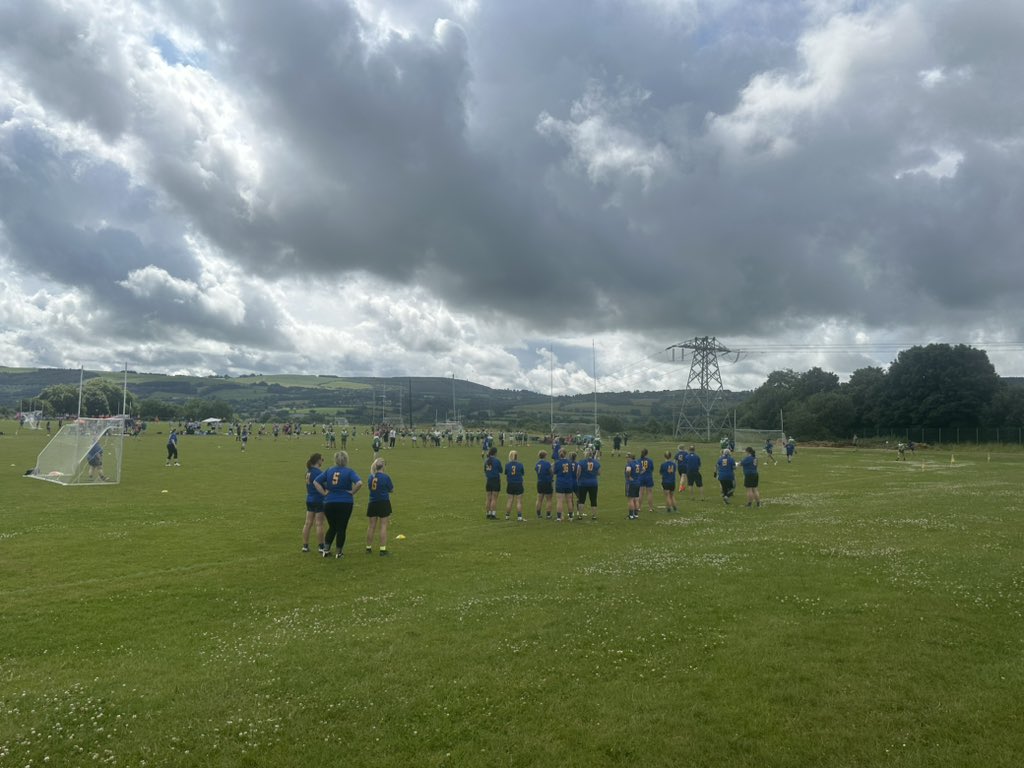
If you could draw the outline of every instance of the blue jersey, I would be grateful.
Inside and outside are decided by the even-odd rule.
[[[638,473],[640,477],[640,485],[653,487],[653,478],[654,464],[652,459],[648,455],[637,460],[636,464]]]
[[[731,455],[723,455],[716,461],[716,469],[718,480],[733,480],[735,476],[735,469],[736,463]]]
[[[320,467],[314,466],[307,469],[305,474],[306,492],[306,502],[313,502],[323,500],[322,494],[316,488],[314,483],[322,472]]]
[[[758,475],[757,459],[752,455],[748,454],[739,462],[742,468],[745,477],[756,476]]]
[[[686,459],[686,470],[687,474],[694,474],[700,471],[701,464],[701,460],[699,456],[696,452],[688,452]]]
[[[767,439],[765,443],[764,448],[765,452],[771,455],[773,452],[773,443],[771,439]]]
[[[626,462],[624,473],[627,484],[634,487],[639,487],[640,483],[640,477],[638,467],[638,462],[631,460]]]
[[[96,441],[87,453],[87,462],[92,465],[97,465],[102,461],[103,450],[100,444]]]
[[[684,450],[680,450],[675,454],[675,459],[678,475],[684,475],[686,472],[686,459],[688,455],[688,452]]]
[[[322,472],[315,481],[328,493],[324,499],[325,503],[343,502],[354,502],[353,490],[357,484],[361,483],[361,478],[349,467],[334,466]]]
[[[552,464],[545,459],[541,459],[536,463],[535,468],[538,482],[551,482],[553,479],[553,471]]]
[[[506,463],[504,472],[507,479],[507,486],[511,488],[513,487],[520,488],[523,486],[524,478],[524,464],[514,460]]]
[[[553,471],[555,478],[555,493],[572,493],[575,483],[575,473],[573,463],[570,459],[557,459],[553,465]]]
[[[675,460],[667,460],[662,463],[659,469],[663,485],[674,485],[677,467]]]
[[[489,479],[496,479],[500,480],[502,473],[502,465],[496,456],[490,456],[485,459],[483,470],[486,478]]]
[[[600,464],[595,458],[587,458],[577,463],[577,486],[581,488],[594,487],[598,486],[598,476],[600,472]]]
[[[368,481],[369,495],[368,502],[373,502],[388,501],[390,497],[390,493],[394,490],[393,482],[389,475],[383,472],[378,472],[369,474]]]

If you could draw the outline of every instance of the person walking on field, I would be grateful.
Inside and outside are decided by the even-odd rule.
[[[762,505],[759,490],[759,476],[757,459],[754,448],[748,446],[745,450],[746,454],[740,462],[741,467],[744,475],[744,486],[746,490],[747,501],[746,506],[750,508],[754,502],[758,508]]]
[[[524,465],[518,461],[518,454],[517,450],[511,450],[508,455],[508,460],[505,466],[504,471],[506,478],[506,487],[507,499],[505,519],[509,521],[513,504],[515,502],[518,522],[524,522],[523,511],[524,477]]]
[[[318,551],[322,553],[324,544],[324,526],[325,522],[323,494],[315,487],[315,482],[322,470],[323,458],[320,453],[313,453],[306,463],[305,481],[306,487],[306,517],[302,532],[302,553],[310,552],[309,545],[310,533],[315,523],[318,545]]]
[[[175,429],[172,428],[166,445],[167,451],[167,457],[166,466],[171,466],[172,458],[175,466],[180,466],[180,462],[178,460],[178,451],[177,446],[178,438],[178,434]]]
[[[735,469],[736,463],[732,456],[729,448],[725,448],[716,463],[715,475],[719,481],[721,486],[723,503],[728,505],[735,489]]]
[[[701,465],[701,458],[697,453],[694,445],[690,445],[685,459],[686,467],[686,482],[690,489],[691,495],[695,495],[699,489],[700,500],[704,501],[703,479],[700,471]]]
[[[367,510],[368,524],[366,548],[366,553],[371,555],[375,536],[379,536],[379,556],[389,556],[387,548],[388,538],[388,525],[392,510],[390,495],[394,490],[394,485],[390,476],[384,472],[386,462],[381,458],[376,458],[371,465],[368,479],[369,495]]]

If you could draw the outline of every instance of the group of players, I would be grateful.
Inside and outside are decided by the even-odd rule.
[[[306,486],[306,517],[302,533],[302,552],[309,553],[311,533],[315,530],[318,544],[317,550],[323,558],[332,557],[342,559],[347,536],[347,530],[354,507],[355,498],[364,486],[363,480],[349,465],[349,454],[342,449],[333,455],[333,465],[324,470],[324,457],[319,453],[313,453],[306,462],[305,482]],[[392,513],[391,494],[394,490],[392,478],[385,472],[386,462],[382,457],[375,457],[371,464],[365,485],[368,489],[366,554],[372,554],[375,540],[379,542],[379,556],[388,556],[388,523]]]
[[[590,506],[589,519],[597,520],[597,497],[601,472],[600,453],[593,445],[587,446],[581,460],[575,452],[569,452],[556,441],[552,447],[550,462],[547,450],[541,450],[534,467],[537,494],[535,512],[537,518],[553,519],[558,522],[584,518],[584,508]],[[657,468],[647,449],[641,449],[639,457],[628,451],[623,471],[627,504],[627,519],[636,521],[645,502],[650,513],[654,512],[655,471],[659,474],[667,513],[678,512],[676,492],[684,493],[689,487],[692,496],[704,500],[703,478],[701,472],[701,458],[693,446],[679,445],[676,454],[666,450],[663,461]],[[497,520],[502,475],[506,482],[505,520],[510,520],[514,506],[517,522],[524,522],[523,501],[525,486],[525,469],[516,450],[510,451],[504,467],[497,455],[497,448],[491,446],[486,451],[483,467],[485,479],[485,515],[488,520]],[[758,464],[755,449],[748,447],[738,464],[726,446],[715,464],[715,477],[720,483],[723,503],[729,505],[734,494],[737,466],[742,470],[748,506],[761,506]]]

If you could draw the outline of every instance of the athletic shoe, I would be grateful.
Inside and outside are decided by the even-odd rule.
[[[562,514],[560,513],[558,513],[556,517],[557,522],[561,522],[562,520]]]
[[[550,520],[552,518],[552,514],[549,510],[546,515],[546,519]]]
[[[536,513],[537,520],[542,518],[542,513],[539,509]]]
[[[335,558],[338,559],[342,559],[343,557],[343,553],[339,551],[339,552],[336,553]]]
[[[510,514],[511,513],[506,512],[505,517],[505,518],[507,521],[511,519]]]
[[[518,516],[517,517],[517,521],[520,522],[525,522],[524,516],[520,515]]]
[[[369,547],[369,546],[365,548],[365,553],[368,555],[372,554],[372,547]]]
[[[174,466],[179,466],[180,468],[181,464],[179,462],[175,462]]]
[[[380,550],[379,555],[382,557],[390,556],[390,552],[384,549]]]
[[[308,545],[303,545],[301,551],[304,553],[308,553],[310,550]]]
[[[328,558],[330,555],[330,550],[326,548],[321,550],[321,554],[323,558]]]

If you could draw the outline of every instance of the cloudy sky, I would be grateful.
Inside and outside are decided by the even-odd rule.
[[[0,364],[205,374],[453,375],[492,386],[577,393],[612,390],[683,388],[690,360],[666,349],[708,335],[735,352],[720,359],[726,388],[753,389],[772,369],[822,367],[840,374],[891,362],[900,348],[929,342],[970,343],[986,349],[1000,374],[1024,376],[1024,3],[1015,0],[184,0],[0,0]]]

